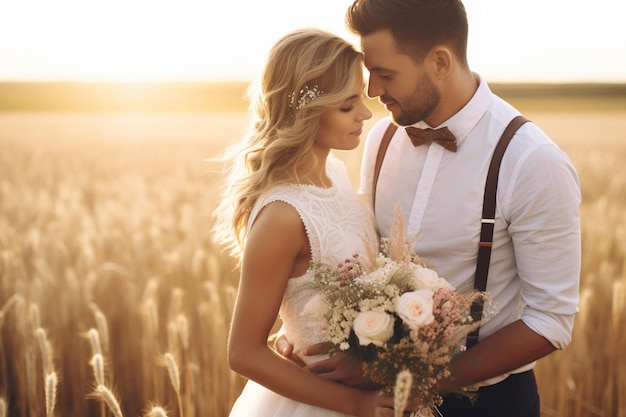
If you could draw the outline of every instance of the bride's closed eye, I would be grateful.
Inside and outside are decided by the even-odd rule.
[[[347,113],[353,110],[355,106],[351,105],[348,107],[344,107],[340,108],[340,112],[341,111],[345,113]]]

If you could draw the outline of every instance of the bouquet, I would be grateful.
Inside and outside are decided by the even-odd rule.
[[[397,205],[390,238],[381,239],[379,252],[374,254],[355,255],[338,265],[312,264],[314,295],[305,306],[304,313],[319,321],[328,341],[332,342],[338,349],[358,359],[362,364],[364,375],[388,394],[395,391],[396,411],[402,413],[408,399],[417,400],[422,408],[422,415],[430,415],[442,401],[436,383],[450,374],[448,367],[451,358],[464,349],[463,339],[481,323],[473,321],[469,311],[473,302],[481,297],[486,305],[490,298],[484,293],[459,294],[452,285],[411,251],[412,242],[407,242],[400,209]]]

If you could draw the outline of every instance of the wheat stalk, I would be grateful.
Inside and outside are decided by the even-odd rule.
[[[21,332],[24,338],[30,331],[27,325],[28,320],[27,319],[28,315],[26,309],[26,303],[23,297],[17,296],[14,302],[15,307],[14,307],[17,326]]]
[[[177,323],[173,321],[169,321],[167,325],[167,336],[168,348],[169,352],[172,352],[177,354],[180,353],[180,340]]]
[[[6,401],[4,398],[0,397],[0,417],[7,417],[7,412],[8,406]]]
[[[96,392],[100,399],[104,401],[107,405],[111,412],[113,413],[114,417],[123,417],[123,415],[119,404],[115,396],[111,391],[111,390],[104,385],[103,384],[99,384],[96,389]]]
[[[58,381],[56,372],[51,372],[46,375],[45,380],[45,391],[46,413],[46,417],[52,417],[53,415],[56,402],[57,387]]]
[[[104,361],[103,357],[101,353],[97,353],[93,355],[90,364],[93,369],[94,375],[97,385],[105,385],[104,372]]]
[[[185,381],[185,402],[190,408],[191,400],[191,396],[194,389],[194,382],[192,378],[189,349],[189,323],[185,314],[181,313],[177,315],[177,326],[179,335],[183,349],[183,353]]]
[[[18,294],[13,294],[5,303],[0,311],[1,313],[6,314],[8,311],[14,304],[18,302],[18,299],[22,299],[22,297]]]
[[[142,347],[143,371],[144,377],[146,381],[151,381],[153,394],[159,397],[163,388],[158,379],[154,377],[154,371],[152,367],[154,357],[159,356],[159,320],[157,306],[153,297],[157,287],[157,283],[154,279],[148,282],[147,287],[144,291],[144,294],[150,294],[143,300],[141,311],[143,334],[141,346]],[[154,289],[149,288],[154,286]]]
[[[166,412],[162,407],[158,406],[153,406],[150,410],[146,415],[146,417],[168,417]]]
[[[100,354],[102,354],[102,350],[101,345],[100,338],[98,330],[94,329],[95,328],[90,328],[87,333],[87,335],[89,339],[93,355]]]
[[[44,374],[48,374],[54,371],[52,363],[52,351],[44,329],[39,326],[36,330],[36,335],[42,359],[42,365]]]
[[[626,283],[621,281],[617,281],[613,283],[612,294],[612,312],[613,324],[616,331],[615,334],[619,334],[619,328],[620,318],[626,307]]]
[[[164,354],[164,358],[166,362],[167,367],[170,380],[175,392],[177,396],[178,403],[179,409],[179,416],[182,417],[183,413],[182,402],[180,390],[180,377],[179,368],[173,355],[169,352]]]
[[[417,238],[417,236],[415,236],[409,241],[406,234],[407,231],[399,202],[398,201],[394,207],[394,215],[389,233],[389,257],[397,263],[407,263],[411,261],[413,254],[411,249]]]
[[[105,387],[104,366],[104,360],[102,354],[98,353],[93,355],[90,364],[92,367],[97,386],[101,385]],[[100,415],[103,417],[105,416],[105,404],[102,402],[100,402]]]
[[[33,329],[37,329],[41,327],[40,316],[40,310],[38,305],[34,303],[31,303],[30,308],[30,318],[32,326]]]
[[[0,330],[2,329],[4,322],[5,317],[7,313],[12,306],[18,302],[18,299],[22,299],[20,298],[22,297],[17,294],[13,294],[5,303],[0,311]],[[1,334],[0,332],[0,336],[1,338]]]
[[[394,417],[402,417],[407,405],[409,398],[413,381],[412,374],[407,370],[402,370],[397,374],[394,390]]]
[[[144,288],[142,299],[145,300],[149,299],[153,299],[157,296],[157,292],[159,287],[159,283],[158,279],[153,277],[149,279]]]
[[[106,354],[109,350],[109,338],[108,323],[106,317],[102,312],[98,310],[94,313],[98,329],[101,339],[101,346]]]
[[[143,308],[146,326],[150,335],[154,337],[159,335],[159,320],[157,308],[156,304],[153,298],[147,298],[143,305]]]
[[[164,358],[166,363],[170,380],[173,387],[176,393],[180,393],[180,377],[179,368],[173,355],[169,352],[164,354]]]
[[[36,361],[36,355],[35,348],[32,344],[28,344],[24,356],[26,372],[26,381],[28,388],[28,398],[29,402],[35,402],[38,395]]]
[[[183,313],[179,313],[177,317],[176,323],[177,330],[183,347],[183,351],[187,353],[189,346],[189,326],[187,318]]]

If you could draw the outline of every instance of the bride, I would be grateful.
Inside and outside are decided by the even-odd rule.
[[[330,154],[332,149],[351,150],[359,145],[364,121],[373,116],[364,103],[362,55],[343,39],[320,30],[307,29],[293,32],[280,39],[270,51],[257,96],[253,104],[255,120],[247,137],[230,153],[228,181],[216,214],[216,238],[240,259],[241,273],[239,287],[228,344],[229,367],[249,380],[231,412],[230,417],[268,416],[285,417],[380,416],[391,411],[386,399],[374,391],[363,390],[320,378],[273,351],[266,343],[278,315],[282,320],[284,330],[296,350],[322,341],[320,331],[300,313],[311,296],[306,284],[312,280],[311,262],[338,263],[356,253],[362,253],[366,250],[363,236],[374,231],[369,211],[352,188],[344,164]]]

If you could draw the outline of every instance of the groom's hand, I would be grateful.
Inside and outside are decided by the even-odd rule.
[[[301,353],[306,356],[310,356],[334,352],[330,358],[309,364],[304,368],[323,378],[339,382],[344,384],[366,389],[373,389],[375,388],[369,381],[364,378],[362,368],[359,362],[345,353],[340,351],[334,351],[334,346],[329,343],[320,343],[308,347]]]

